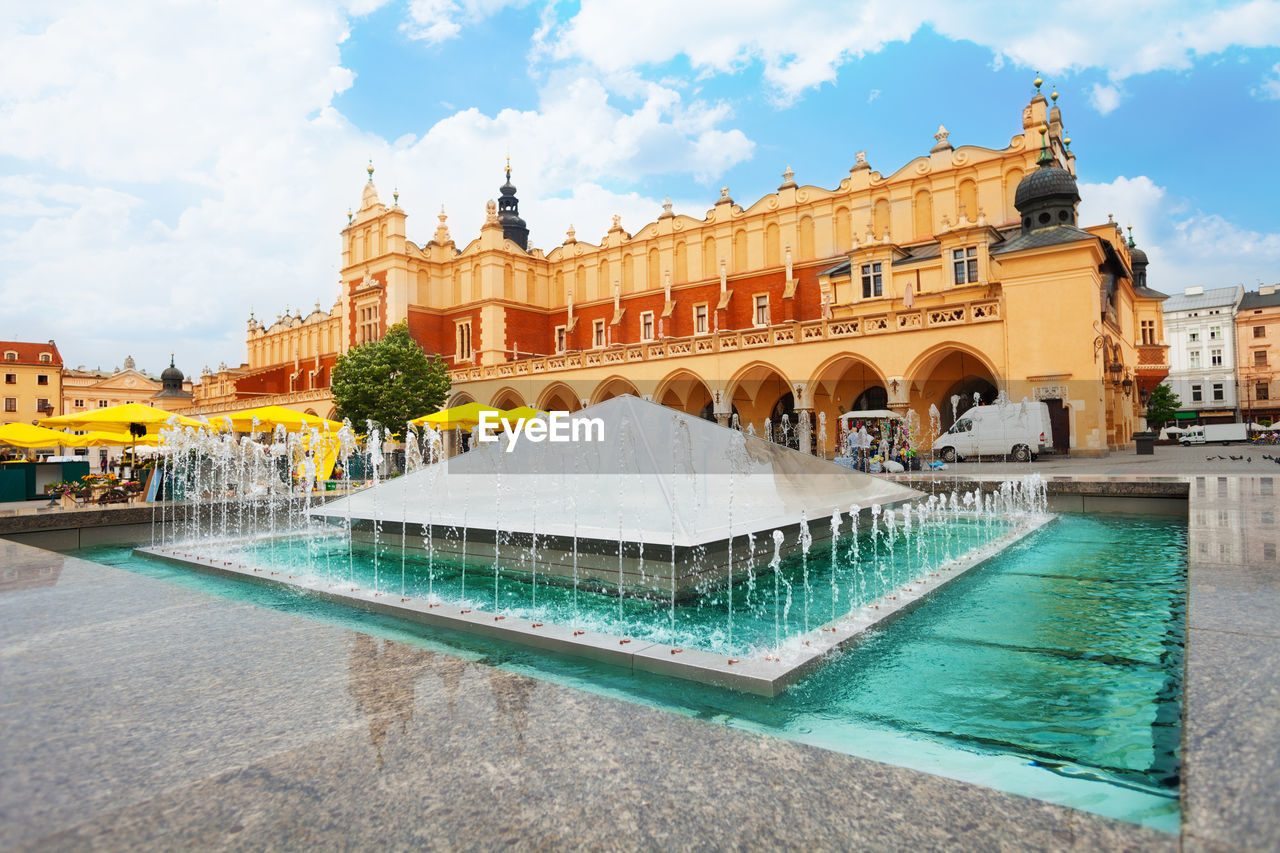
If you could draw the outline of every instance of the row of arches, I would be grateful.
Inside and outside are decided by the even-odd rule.
[[[807,376],[787,376],[775,365],[758,360],[743,366],[726,379],[705,375],[692,368],[677,368],[657,382],[643,382],[618,374],[590,381],[553,379],[519,388],[509,385],[479,396],[465,387],[457,389],[448,406],[477,401],[506,409],[527,405],[547,411],[575,411],[627,393],[694,416],[727,423],[735,414],[744,428],[749,423],[761,432],[767,419],[776,426],[785,413],[794,423],[798,409],[809,409],[815,425],[823,414],[828,425],[826,451],[834,450],[836,439],[835,419],[845,412],[905,406],[915,411],[926,431],[930,424],[930,408],[937,406],[940,430],[948,429],[956,417],[974,403],[975,393],[983,403],[993,402],[1001,383],[993,366],[981,354],[955,344],[929,351],[914,362],[904,377],[890,378],[868,359],[849,352],[829,358]]]

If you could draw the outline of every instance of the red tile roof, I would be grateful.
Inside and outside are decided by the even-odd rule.
[[[0,362],[23,364],[39,364],[46,363],[62,367],[63,361],[55,343],[51,341],[42,343],[11,341],[0,341]],[[51,357],[50,362],[40,362],[41,353],[48,353]],[[12,352],[17,352],[16,360],[8,358],[6,354]]]

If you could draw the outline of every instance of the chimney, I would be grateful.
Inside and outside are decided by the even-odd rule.
[[[1273,284],[1271,285],[1262,285],[1259,290],[1259,295],[1274,295],[1277,285]]]
[[[1205,292],[1203,286],[1192,286],[1185,288],[1184,295],[1190,296],[1201,295]]]

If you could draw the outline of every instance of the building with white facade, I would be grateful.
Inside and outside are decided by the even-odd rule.
[[[1163,303],[1164,329],[1169,349],[1170,371],[1166,381],[1182,402],[1177,417],[1190,423],[1212,423],[1238,421],[1239,398],[1236,380],[1236,352],[1235,313],[1244,293],[1243,286],[1209,289],[1198,286],[1186,288],[1183,294],[1172,296]]]

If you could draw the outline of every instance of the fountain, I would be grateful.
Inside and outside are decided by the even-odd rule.
[[[168,437],[167,475],[187,485],[189,523],[179,538],[162,534],[139,553],[217,574],[282,586],[372,612],[765,695],[775,695],[840,649],[1048,521],[1044,482],[1034,475],[1003,485],[996,495],[933,496],[840,466],[803,452],[626,395],[588,408],[574,417],[600,421],[599,440],[477,442],[469,452],[441,460],[441,436],[430,430],[406,452],[406,474],[382,480],[382,442],[375,427],[361,456],[348,426],[335,439],[350,472],[362,458],[370,485],[325,499],[314,488],[318,473],[303,446],[317,446],[318,437],[260,444],[201,431],[175,430]]]

